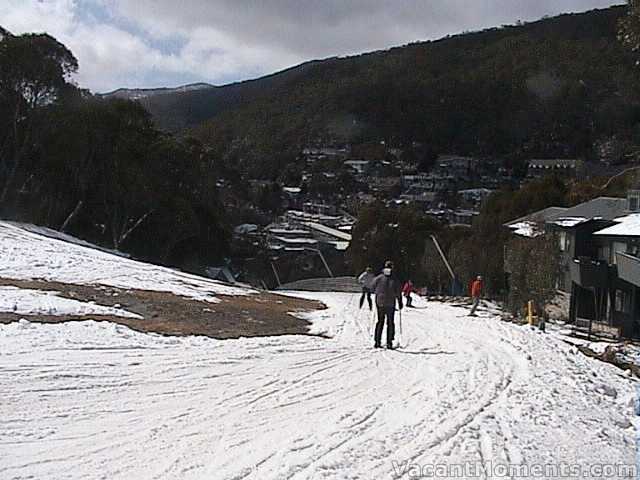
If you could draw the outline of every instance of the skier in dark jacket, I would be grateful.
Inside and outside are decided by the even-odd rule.
[[[386,341],[388,349],[393,349],[393,342],[395,334],[395,328],[394,319],[397,301],[400,311],[403,307],[400,282],[392,276],[393,270],[393,263],[387,260],[382,274],[377,276],[372,283],[372,291],[375,295],[378,319],[375,329],[374,348],[381,348],[381,342],[382,332],[386,319],[387,327],[387,336]]]

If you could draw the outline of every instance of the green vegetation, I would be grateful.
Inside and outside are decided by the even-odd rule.
[[[282,185],[299,185],[303,173],[310,173],[306,194],[341,197],[366,189],[347,168],[320,162],[311,172],[303,172],[298,154],[305,145],[348,143],[403,146],[402,158],[412,157],[421,170],[428,170],[439,152],[498,157],[521,174],[525,159],[536,157],[577,157],[590,161],[604,153],[613,160],[638,158],[640,99],[635,61],[634,32],[640,31],[635,1],[629,10],[621,7],[548,19],[525,25],[503,27],[351,57],[310,62],[258,80],[178,94],[155,95],[139,103],[93,96],[69,83],[68,78],[79,67],[72,53],[49,35],[12,35],[0,29],[0,209],[3,216],[46,225],[150,260],[190,268],[217,261],[229,250],[229,230],[225,217],[264,224],[282,208]],[[499,293],[505,289],[503,257],[508,234],[501,225],[508,220],[551,205],[570,205],[604,194],[620,194],[627,182],[624,177],[605,186],[606,179],[568,185],[555,178],[533,183],[519,191],[501,191],[490,198],[472,229],[444,228],[411,208],[389,209],[379,205],[362,208],[348,257],[355,272],[391,257],[403,274],[436,289],[448,284],[447,273],[427,238],[436,233],[462,283],[483,272],[490,292]],[[274,180],[248,188],[247,178]]]
[[[428,282],[428,274],[422,262],[425,243],[429,241],[430,236],[443,228],[436,222],[428,218],[415,209],[408,207],[404,207],[397,209],[387,208],[381,202],[365,206],[359,211],[358,220],[352,232],[353,238],[347,255],[354,271],[361,272],[369,265],[377,270],[381,269],[385,260],[392,260],[396,267],[396,272],[402,278],[411,278],[421,284]]]
[[[508,242],[506,250],[508,256],[507,260],[511,273],[509,279],[509,288],[507,300],[507,307],[513,312],[525,316],[527,301],[533,300],[537,312],[544,311],[541,307],[545,305],[557,295],[556,283],[561,273],[560,262],[557,238],[551,234],[534,238],[511,238]]]
[[[509,301],[514,308],[520,308],[519,290],[535,292],[535,299],[542,305],[555,288],[556,247],[550,239],[515,239],[503,224],[520,217],[551,206],[569,206],[599,196],[620,196],[620,185],[626,186],[635,176],[621,177],[619,184],[612,184],[609,189],[603,190],[598,186],[602,179],[585,182],[565,182],[553,176],[531,183],[516,191],[506,190],[497,192],[490,197],[472,227],[449,227],[433,221],[420,212],[410,207],[392,208],[379,203],[364,207],[360,210],[348,256],[354,271],[360,271],[367,265],[378,266],[387,258],[394,260],[402,277],[411,277],[418,285],[425,285],[432,291],[449,291],[451,283],[450,275],[429,236],[435,234],[463,288],[478,274],[484,275],[488,294]],[[511,265],[518,265],[517,275],[512,278],[511,285],[517,284],[520,289],[512,290],[508,299],[504,264],[505,248],[512,252]],[[530,271],[523,277],[522,265],[529,265]]]
[[[212,157],[199,142],[188,138],[177,139],[154,128],[149,114],[140,104],[122,100],[103,100],[78,89],[68,82],[68,76],[78,68],[77,61],[69,50],[50,36],[30,34],[15,36],[2,30],[0,37],[0,205],[2,216],[60,229],[102,245],[132,253],[139,257],[192,269],[217,260],[227,251],[229,237],[216,189],[217,174]]]

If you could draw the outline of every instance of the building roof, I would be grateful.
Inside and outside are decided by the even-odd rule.
[[[284,235],[297,236],[301,236],[310,235],[310,232],[308,230],[298,229],[291,229],[274,227],[268,229],[268,233],[281,236]]]
[[[576,168],[580,163],[580,161],[576,159],[533,159],[528,162],[529,167],[534,168]]]
[[[616,225],[611,226],[602,230],[595,232],[595,235],[604,236],[633,236],[635,237],[640,236],[640,214],[636,213],[637,214],[631,214],[624,217],[614,219]]]
[[[537,226],[542,223],[547,223],[555,225],[562,228],[572,228],[589,221],[597,219],[604,220],[612,220],[626,214],[627,200],[623,198],[605,197],[600,197],[570,208],[558,207],[550,207],[519,218],[504,224],[507,227],[513,230],[515,234],[526,236],[536,236],[539,234]]]
[[[209,277],[216,280],[223,281],[229,283],[234,283],[236,282],[234,277],[230,270],[226,267],[209,267],[204,271]]]
[[[469,189],[459,190],[458,193],[461,194],[487,194],[487,195],[492,193],[496,190],[492,190],[487,188],[472,188],[474,189]]]
[[[543,223],[550,219],[560,215],[567,210],[567,208],[561,207],[549,207],[544,209],[540,210],[506,223],[505,226],[512,228],[519,228],[514,226],[517,225],[519,226],[523,223]]]
[[[590,220],[613,220],[624,215],[627,209],[627,202],[626,198],[600,197],[564,210],[563,212],[547,220],[548,223],[552,223],[557,225],[570,228]]]
[[[303,224],[308,227],[314,230],[333,237],[345,241],[350,242],[352,238],[352,235],[343,231],[338,230],[319,223],[313,222],[304,222]]]
[[[241,235],[246,234],[252,233],[258,231],[259,228],[258,225],[252,224],[243,224],[236,226],[234,229],[234,233]]]
[[[333,245],[336,250],[341,251],[345,251],[349,248],[350,242],[344,241],[333,241],[331,242],[327,242],[332,245]]]
[[[344,162],[344,164],[351,165],[367,165],[371,162],[368,160],[348,160]]]
[[[289,238],[285,237],[275,236],[274,239],[285,244],[308,244],[313,245],[317,244],[317,240],[309,238]]]
[[[450,154],[452,155],[441,155],[437,158],[437,162],[444,162],[444,163],[461,161],[462,162],[474,161],[474,162],[479,160],[475,157],[472,157],[456,155]]]
[[[558,218],[550,220],[549,222],[557,226],[565,228],[572,228],[589,221],[593,218],[582,217],[578,217],[564,216],[564,215]]]
[[[538,236],[543,235],[543,232],[539,230],[538,226],[535,222],[526,221],[514,223],[509,225],[515,235],[532,238]]]

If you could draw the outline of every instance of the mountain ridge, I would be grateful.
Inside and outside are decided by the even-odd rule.
[[[618,23],[627,10],[623,5],[581,13],[565,14],[528,23],[498,27],[349,56],[314,60],[258,78],[208,89],[148,97],[140,99],[161,129],[194,134],[221,155],[252,167],[261,162],[255,175],[265,176],[290,162],[304,144],[385,140],[388,144],[405,145],[416,141],[432,146],[436,151],[483,155],[524,155],[572,157],[590,157],[596,143],[616,133],[629,134],[640,111],[640,101],[632,56],[617,40]]]
[[[206,82],[196,82],[174,87],[140,88],[131,88],[123,87],[107,92],[97,94],[104,98],[122,98],[135,100],[163,94],[178,94],[192,91],[219,88]]]

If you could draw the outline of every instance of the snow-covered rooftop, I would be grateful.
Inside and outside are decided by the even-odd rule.
[[[315,222],[304,222],[304,225],[312,229],[325,234],[348,242],[352,240],[352,235],[343,231]]]
[[[614,220],[617,224],[594,233],[595,235],[614,236],[640,236],[640,214],[636,213],[624,217],[618,218]]]
[[[334,241],[332,242],[328,242],[330,243],[339,251],[345,251],[349,248],[350,242],[344,241]]]
[[[312,238],[307,238],[303,237],[295,238],[284,237],[274,236],[274,240],[276,240],[286,244],[316,244],[318,241]]]
[[[552,224],[564,228],[572,228],[592,220],[611,220],[624,214],[627,207],[627,200],[623,198],[607,197],[599,197],[569,208],[559,207],[549,207],[511,221],[505,224],[506,227],[524,222],[535,222]]]
[[[544,234],[544,232],[540,231],[539,226],[536,222],[530,222],[524,221],[509,225],[509,227],[513,232],[514,234],[525,237],[533,238]]]
[[[587,222],[591,219],[583,217],[559,217],[548,223],[551,223],[560,227],[568,228],[572,228],[581,224]]]

